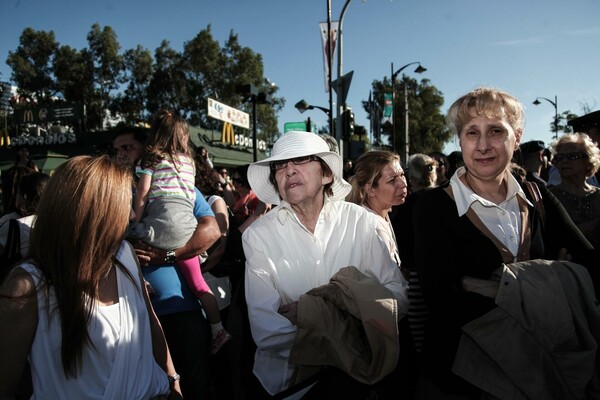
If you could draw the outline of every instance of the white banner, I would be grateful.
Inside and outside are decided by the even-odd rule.
[[[208,115],[216,119],[247,129],[249,129],[249,114],[226,105],[208,97]]]
[[[320,22],[320,29],[322,37],[323,55],[324,64],[325,86],[325,91],[329,93],[329,84],[330,64],[332,67],[335,52],[338,32],[338,25],[339,25],[337,21],[331,21],[331,41],[329,42],[327,39],[327,22]],[[329,56],[329,43],[331,42],[332,47],[331,54],[331,62],[328,62]]]

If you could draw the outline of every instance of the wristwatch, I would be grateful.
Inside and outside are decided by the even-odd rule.
[[[176,381],[180,381],[181,380],[181,376],[177,373],[176,373],[172,376],[168,376],[168,379],[171,386],[173,386]]]
[[[166,252],[166,255],[164,261],[165,263],[170,264],[175,263],[177,260],[177,258],[174,250],[170,250]]]

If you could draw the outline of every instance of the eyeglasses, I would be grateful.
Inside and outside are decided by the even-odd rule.
[[[301,165],[306,164],[312,161],[318,161],[319,159],[316,155],[312,155],[307,156],[299,157],[287,160],[274,161],[270,163],[271,170],[280,170],[286,168],[289,162],[291,162],[295,165]]]
[[[557,162],[563,162],[561,161],[567,160],[572,161],[580,159],[587,158],[587,155],[584,153],[578,152],[575,152],[571,153],[557,153],[554,157],[554,161]]]
[[[241,178],[232,178],[232,182],[236,183],[241,184],[243,183],[243,179]]]

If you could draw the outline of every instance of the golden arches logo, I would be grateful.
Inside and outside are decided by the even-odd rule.
[[[29,122],[33,122],[33,111],[31,110],[24,110],[23,118],[23,122],[25,123]]]
[[[222,143],[228,143],[232,145],[236,144],[235,143],[235,137],[233,125],[230,123],[226,122],[223,124],[222,133]]]

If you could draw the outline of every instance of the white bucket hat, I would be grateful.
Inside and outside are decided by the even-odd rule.
[[[252,189],[259,199],[265,203],[272,204],[279,204],[281,201],[279,194],[269,179],[270,173],[270,163],[274,161],[286,160],[311,155],[315,155],[322,159],[329,167],[333,173],[333,180],[332,187],[333,195],[329,197],[332,200],[339,200],[344,199],[351,189],[351,185],[342,179],[343,167],[343,162],[341,156],[335,152],[331,152],[326,142],[315,133],[296,131],[292,131],[286,133],[274,143],[271,157],[254,163],[249,166],[247,177]]]

